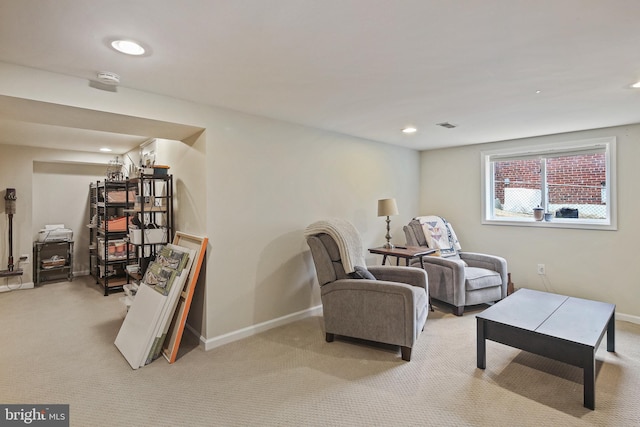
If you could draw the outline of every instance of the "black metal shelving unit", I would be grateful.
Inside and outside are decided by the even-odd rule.
[[[74,248],[74,241],[52,241],[50,242],[34,242],[33,249],[33,274],[35,286],[47,281],[65,279],[63,280],[73,281],[73,270],[74,258],[73,254]],[[57,257],[56,261],[60,261],[59,265],[53,260],[56,255]]]
[[[155,257],[158,250],[164,245],[171,242],[175,231],[174,226],[174,219],[173,198],[174,194],[173,181],[173,176],[169,174],[164,175],[156,174],[141,174],[140,176],[127,180],[127,189],[136,191],[136,199],[133,207],[125,211],[137,219],[133,221],[139,228],[129,227],[129,242],[135,247],[135,254],[140,270],[140,274],[129,274],[135,280],[139,280],[149,260]]]
[[[134,196],[128,189],[128,181],[110,181],[98,181],[90,186],[90,246],[90,269],[98,284],[103,287],[105,297],[113,290],[122,290],[123,285],[127,283],[126,265],[137,261],[134,251],[130,251],[130,246],[127,241],[127,225],[129,221],[129,211],[134,205]]]

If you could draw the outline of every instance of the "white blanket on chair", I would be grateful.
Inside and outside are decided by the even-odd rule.
[[[323,233],[328,234],[337,244],[340,254],[344,270],[347,274],[354,271],[354,266],[360,266],[365,267],[365,258],[361,241],[360,236],[356,228],[348,221],[336,218],[332,219],[319,221],[313,223],[306,228],[304,234],[306,236],[315,235]]]
[[[416,217],[415,219],[419,221],[421,225],[429,248],[440,249],[441,255],[444,257],[455,255],[461,248],[452,226],[443,218],[439,216],[426,216]]]

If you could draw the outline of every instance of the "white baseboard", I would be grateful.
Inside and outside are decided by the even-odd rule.
[[[200,341],[205,351],[211,350],[218,347],[268,330],[280,326],[309,317],[318,315],[322,315],[322,305],[317,306],[265,322],[251,326],[216,337],[208,339],[200,336]],[[187,325],[187,328],[194,334],[199,335],[193,328]]]
[[[193,327],[188,324],[185,325],[188,330],[197,337],[199,335],[200,345],[207,351],[238,340],[263,332],[267,330],[309,317],[314,316],[322,315],[322,304],[308,309],[275,319],[235,331],[213,338],[207,339],[201,335]],[[622,313],[616,313],[616,320],[629,322],[636,324],[640,324],[640,316],[629,315]]]
[[[636,324],[640,324],[640,317],[616,312],[615,316],[616,320],[624,321]]]
[[[34,288],[34,283],[32,282],[26,282],[22,283],[8,284],[0,285],[0,293],[5,292],[13,291],[17,290],[32,289]]]

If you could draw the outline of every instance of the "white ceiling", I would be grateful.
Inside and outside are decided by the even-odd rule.
[[[420,150],[501,140],[640,122],[640,91],[628,87],[640,79],[640,0],[267,0],[110,0],[106,2],[79,0],[1,0],[0,5],[0,61],[22,65],[88,79],[104,69],[121,75],[120,85]],[[128,57],[109,49],[108,42],[114,37],[137,39],[151,50],[144,57]],[[10,122],[0,116],[3,143],[13,132],[34,142],[44,130]],[[81,136],[85,148],[94,135],[103,145],[104,132]],[[408,136],[399,132],[404,125],[416,125],[418,133]],[[443,121],[458,125],[453,130],[436,126]],[[52,131],[57,139],[64,139],[61,128]]]

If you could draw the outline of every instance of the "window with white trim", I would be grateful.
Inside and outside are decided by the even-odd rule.
[[[483,223],[493,224],[606,229],[616,229],[615,166],[615,137],[594,139],[482,152],[483,194]]]

